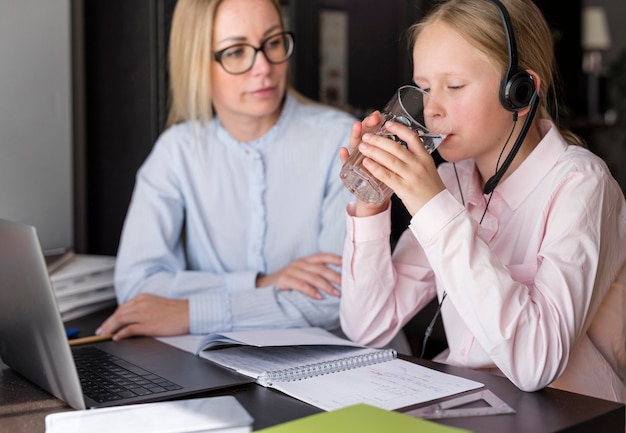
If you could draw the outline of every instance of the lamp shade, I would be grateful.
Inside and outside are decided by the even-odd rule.
[[[610,48],[611,42],[609,28],[605,10],[601,7],[594,6],[584,7],[582,13],[582,48],[585,50],[605,50]]]

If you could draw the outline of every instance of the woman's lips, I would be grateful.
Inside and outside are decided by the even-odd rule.
[[[255,90],[250,93],[254,95],[256,96],[263,97],[272,96],[275,92],[277,87],[273,86],[269,86],[271,87],[266,87]]]

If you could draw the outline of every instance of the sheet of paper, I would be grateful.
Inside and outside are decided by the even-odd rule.
[[[311,328],[276,329],[269,329],[250,331],[243,331],[216,333],[212,333],[204,335],[186,335],[171,337],[163,337],[157,338],[163,342],[192,353],[198,353],[203,349],[217,348],[230,345],[235,345],[261,347],[305,346],[312,345],[344,346],[362,348],[363,346],[346,339],[338,337],[330,332],[320,328],[313,327]]]
[[[71,262],[54,273],[49,277],[55,287],[77,280],[79,281],[89,276],[94,276],[103,273],[112,273],[115,266],[116,257],[112,256],[88,255],[80,254],[76,254]]]
[[[235,344],[261,347],[280,346],[313,345],[334,345],[360,347],[362,346],[349,340],[339,337],[326,330],[315,327],[309,328],[270,329],[216,333],[209,334],[204,337],[200,343],[203,348],[209,348],[226,344]]]
[[[196,354],[201,341],[206,335],[199,335],[185,334],[187,335],[182,335],[170,337],[157,337],[156,339],[162,342],[178,348],[185,351]]]
[[[392,361],[327,375],[323,375],[299,381],[275,383],[273,387],[295,398],[325,410],[333,410],[361,403],[367,404],[384,409],[393,410],[483,387],[483,383],[444,373],[403,360],[397,359]]]
[[[45,419],[46,433],[108,433],[112,432],[121,433],[177,433],[184,432],[189,433],[220,432],[239,433],[250,432],[253,419],[235,398],[231,396],[221,396],[152,403],[147,403],[105,408],[71,411],[47,415]]]

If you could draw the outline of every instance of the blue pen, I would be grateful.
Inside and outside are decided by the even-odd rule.
[[[66,334],[68,339],[76,337],[79,335],[79,329],[75,328],[66,328]]]

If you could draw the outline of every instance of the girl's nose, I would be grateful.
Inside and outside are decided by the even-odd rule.
[[[424,117],[427,127],[431,132],[447,134],[451,131],[451,123],[446,111],[442,104],[431,96],[426,96],[424,100]]]

